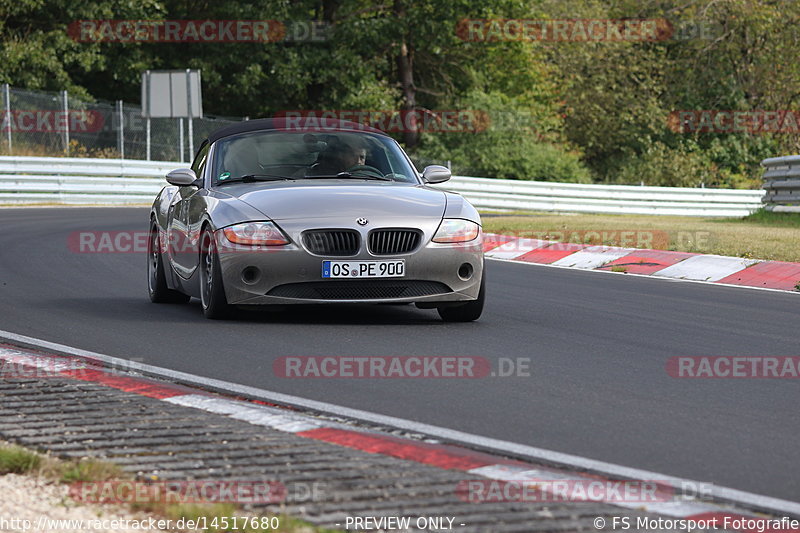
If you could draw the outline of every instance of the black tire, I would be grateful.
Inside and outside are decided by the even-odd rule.
[[[446,306],[438,307],[437,310],[441,318],[446,322],[468,322],[477,320],[481,316],[485,301],[485,269],[482,276],[478,298],[467,303],[454,306]]]
[[[161,248],[159,234],[157,227],[154,222],[150,228],[148,243],[148,291],[151,302],[156,303],[177,303],[184,304],[189,302],[191,297],[175,290],[169,289],[167,285]]]
[[[201,304],[204,316],[210,319],[223,319],[228,317],[230,313],[230,308],[225,295],[221,269],[215,240],[212,232],[207,227],[203,232],[201,239],[200,264],[200,282]]]

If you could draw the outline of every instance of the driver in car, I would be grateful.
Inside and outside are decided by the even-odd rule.
[[[341,157],[345,170],[356,166],[365,165],[367,154],[367,149],[363,146],[349,146],[345,145],[343,155],[342,153]]]
[[[325,175],[330,174],[334,175],[365,164],[367,153],[367,147],[359,139],[353,138],[339,138],[337,143],[333,144],[324,152],[320,153],[316,162],[307,170],[306,175]]]

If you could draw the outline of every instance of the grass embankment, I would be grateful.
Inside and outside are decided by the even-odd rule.
[[[638,248],[645,248],[795,262],[800,262],[800,214],[788,213],[773,213],[762,210],[743,218],[710,218],[636,215],[552,214],[535,214],[483,217],[484,231],[488,232],[557,241]]]

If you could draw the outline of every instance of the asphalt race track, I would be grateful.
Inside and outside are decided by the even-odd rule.
[[[186,306],[150,304],[146,292],[145,253],[79,254],[68,249],[67,236],[74,231],[146,231],[148,210],[124,208],[32,208],[0,210],[3,231],[0,237],[0,329],[159,366],[637,468],[704,481],[794,501],[800,500],[800,480],[797,476],[800,385],[797,379],[674,379],[664,370],[669,357],[700,355],[800,355],[800,295],[488,261],[488,301],[482,320],[472,324],[444,324],[434,311],[405,306],[297,306],[221,322],[203,319],[197,300]],[[283,379],[272,374],[273,359],[290,355],[464,355],[531,359],[531,376],[476,379]]]

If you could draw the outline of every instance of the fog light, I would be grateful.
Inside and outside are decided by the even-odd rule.
[[[243,281],[247,284],[254,284],[258,282],[261,276],[261,271],[257,267],[249,266],[242,270],[241,276]]]
[[[473,276],[474,269],[472,265],[468,263],[463,263],[458,270],[458,274],[459,278],[465,281],[469,280]]]

